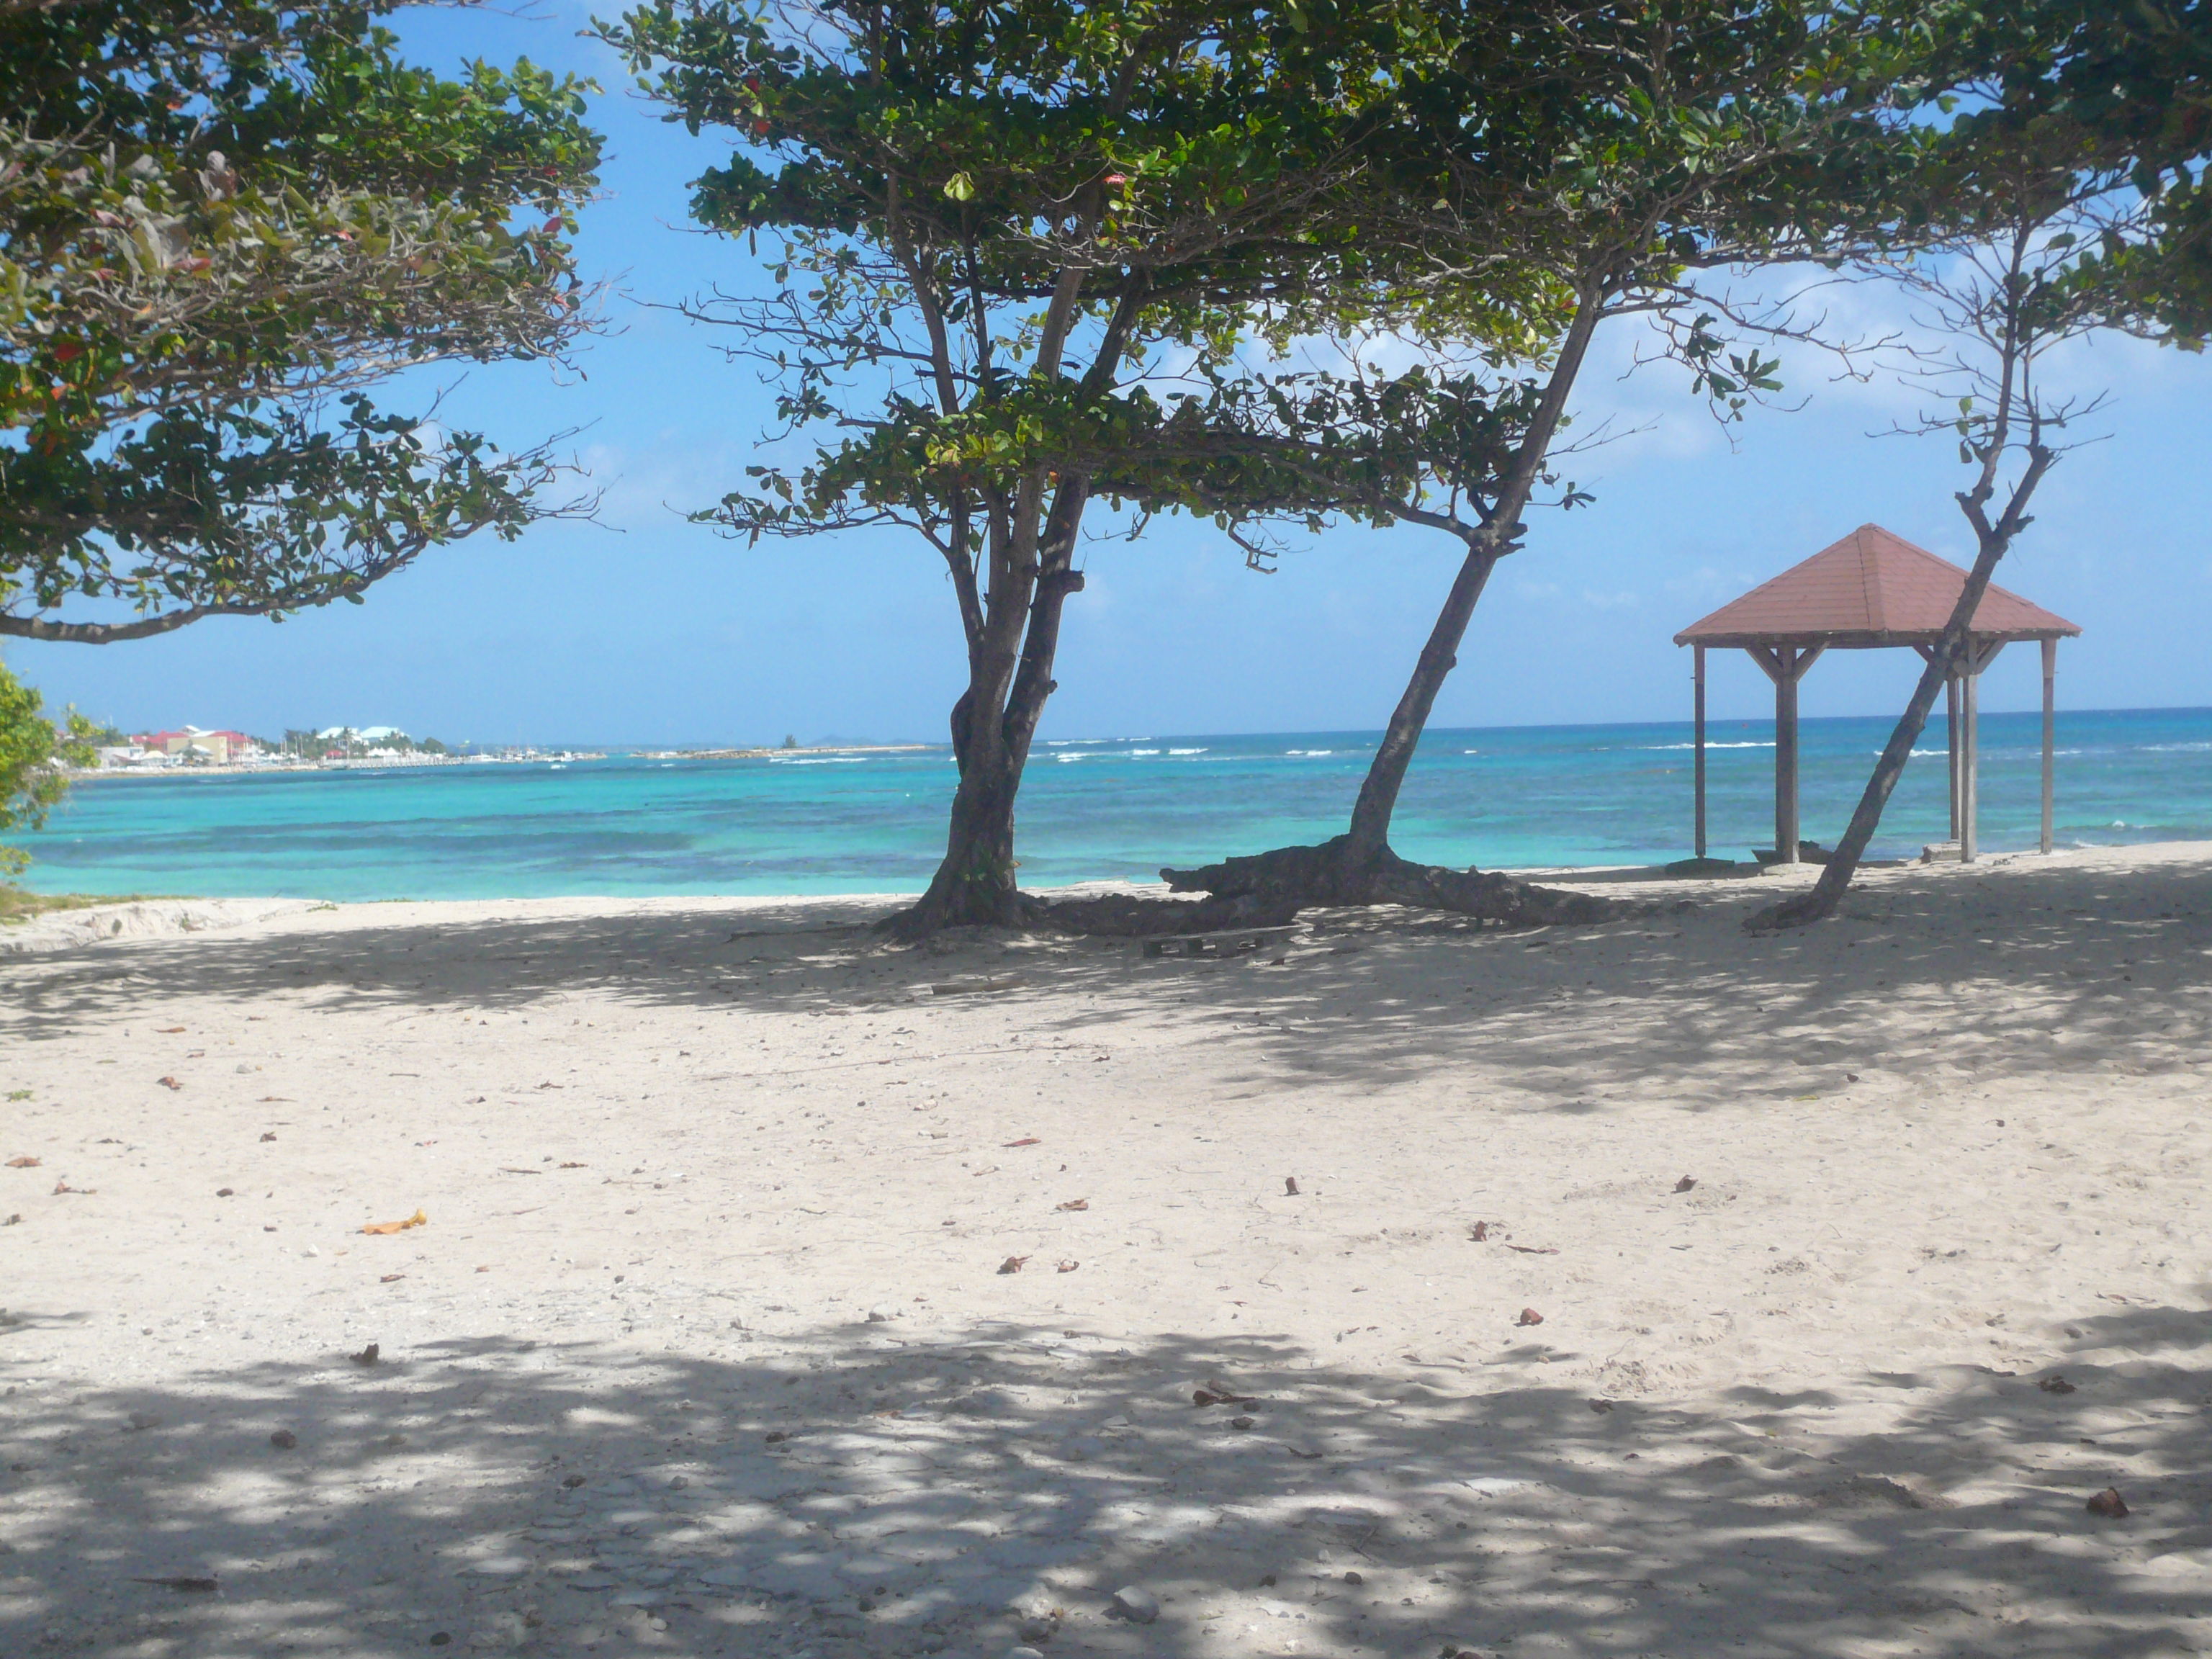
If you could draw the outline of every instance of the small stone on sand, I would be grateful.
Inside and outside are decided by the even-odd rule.
[[[1127,1586],[1115,1591],[1111,1597],[1112,1607],[1122,1618],[1134,1624],[1149,1625],[1159,1618],[1160,1607],[1158,1600],[1151,1594],[1139,1587]]]

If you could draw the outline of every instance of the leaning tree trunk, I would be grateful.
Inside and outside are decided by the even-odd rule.
[[[1632,905],[1517,883],[1498,873],[1417,864],[1400,856],[1389,846],[1389,829],[1401,789],[1437,695],[1453,667],[1479,599],[1501,552],[1498,542],[1473,542],[1361,787],[1348,833],[1315,846],[1290,847],[1191,870],[1163,869],[1161,875],[1173,891],[1200,891],[1277,908],[1392,903],[1450,912],[1515,926],[1596,922],[1632,913]]]
[[[2029,468],[1995,526],[1982,516],[1980,499],[1968,494],[1959,498],[1977,532],[1978,555],[1905,709],[1880,757],[1847,828],[1814,887],[1801,895],[1761,910],[1746,922],[1747,930],[1762,933],[1808,925],[1832,916],[1849,886],[1945,683],[1970,657],[1972,623],[1999,563],[2021,526],[2025,506],[2054,457],[2038,445],[2033,451]]]
[[[1170,889],[1274,902],[1322,906],[1391,903],[1442,909],[1522,927],[1555,921],[1597,921],[1631,913],[1636,907],[1516,883],[1499,874],[1419,865],[1398,856],[1389,845],[1389,829],[1400,793],[1437,698],[1451,671],[1491,572],[1522,531],[1518,518],[1534,493],[1570,391],[1603,311],[1604,289],[1588,285],[1535,414],[1486,519],[1477,526],[1411,509],[1401,514],[1409,521],[1451,530],[1466,542],[1465,556],[1365,776],[1346,834],[1316,846],[1286,848],[1188,871],[1162,870]]]
[[[1476,606],[1500,553],[1495,542],[1471,545],[1362,784],[1347,835],[1347,856],[1358,864],[1367,862],[1388,849],[1389,831],[1397,799],[1419,743],[1446,678],[1456,665],[1458,652]]]

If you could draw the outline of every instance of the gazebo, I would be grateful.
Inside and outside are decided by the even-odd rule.
[[[1776,696],[1776,860],[1794,864],[1799,858],[1797,684],[1824,650],[1911,647],[1929,659],[1965,586],[1967,572],[1876,526],[1869,524],[1674,635],[1674,644],[1694,647],[1695,847],[1698,858],[1706,857],[1706,653],[1709,648],[1743,648],[1773,682]],[[1992,583],[1975,611],[1967,662],[1947,688],[1949,738],[1951,836],[1960,858],[1971,861],[1976,854],[1978,678],[2008,643],[2033,640],[2041,645],[2043,677],[2041,848],[2051,850],[2056,650],[2058,639],[2080,635],[2080,627]]]

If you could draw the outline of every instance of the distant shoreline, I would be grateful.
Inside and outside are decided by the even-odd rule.
[[[744,759],[920,752],[939,745],[914,743],[892,744],[618,750],[547,750],[517,753],[456,755],[409,754],[392,757],[302,761],[278,759],[244,763],[67,769],[65,775],[72,783],[125,779],[143,780],[248,775],[287,775],[325,772],[374,771],[467,766],[566,763],[618,758],[656,761]]]

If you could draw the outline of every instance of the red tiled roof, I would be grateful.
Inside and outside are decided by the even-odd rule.
[[[1734,645],[1750,642],[1850,645],[1905,644],[1932,640],[1946,625],[1967,578],[1966,570],[1869,523],[1823,550],[1730,603],[1674,636],[1675,644]],[[2006,640],[2079,635],[2080,627],[1992,583],[1976,610],[1973,633]]]

